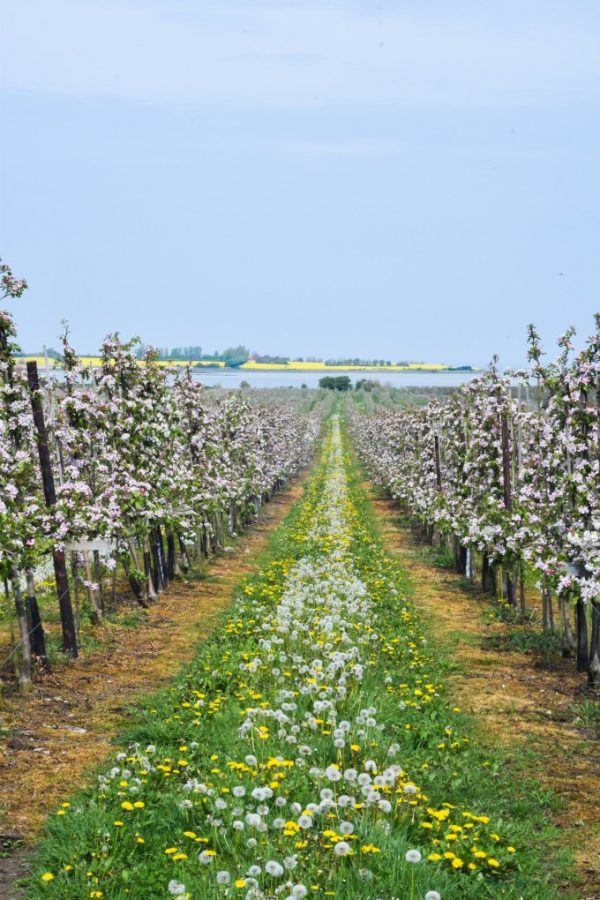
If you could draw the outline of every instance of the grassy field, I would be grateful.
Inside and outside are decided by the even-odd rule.
[[[308,362],[293,360],[286,364],[272,363],[258,363],[253,360],[249,360],[237,368],[250,371],[285,371],[328,372],[337,371],[376,372],[423,372],[440,373],[452,370],[447,365],[434,363],[418,363],[403,365],[377,366],[357,365],[327,365],[323,362]],[[195,367],[224,368],[226,363],[222,360],[161,360],[157,364],[164,367],[182,368],[190,364]],[[101,361],[100,357],[86,356],[80,358],[82,364],[91,367],[100,367]],[[35,360],[41,368],[45,365],[45,356],[27,355],[20,358],[24,361]]]

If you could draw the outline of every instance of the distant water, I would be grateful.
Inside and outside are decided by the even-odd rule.
[[[460,385],[472,379],[476,373],[470,372],[435,373],[427,372],[371,372],[343,371],[336,370],[331,372],[316,371],[230,370],[193,370],[195,379],[208,386],[221,386],[225,388],[238,388],[244,381],[254,388],[300,387],[304,384],[309,388],[318,388],[320,379],[325,375],[330,374],[334,376],[348,375],[353,383],[364,378],[395,387],[452,387]]]
[[[453,372],[449,373],[381,371],[377,372],[359,372],[351,370],[311,371],[216,369],[192,369],[194,379],[208,386],[232,389],[240,387],[241,383],[245,382],[253,388],[269,388],[292,387],[299,388],[304,385],[309,388],[318,388],[320,379],[326,375],[341,376],[348,375],[354,385],[360,378],[379,382],[383,385],[397,387],[455,387],[469,381],[479,373],[472,372]],[[40,374],[59,382],[63,380],[62,370],[51,368],[47,373],[44,366],[40,366]]]

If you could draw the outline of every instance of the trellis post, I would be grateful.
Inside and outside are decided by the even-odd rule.
[[[37,443],[46,506],[51,509],[56,505],[56,493],[48,443],[48,439],[40,393],[38,369],[36,361],[27,361],[27,373],[34,423],[37,435]],[[63,639],[63,649],[72,658],[76,658],[78,654],[76,634],[64,551],[53,547],[52,554],[61,620]]]

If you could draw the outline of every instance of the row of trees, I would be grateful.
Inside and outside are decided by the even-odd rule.
[[[487,371],[456,391],[445,404],[433,399],[426,407],[398,412],[382,411],[370,418],[353,413],[353,427],[358,446],[375,480],[397,498],[419,523],[423,536],[450,540],[454,550],[458,570],[472,575],[475,558],[480,560],[483,589],[500,593],[516,608],[524,599],[525,574],[533,570],[542,596],[544,627],[554,631],[553,596],[559,603],[564,654],[577,653],[578,670],[587,672],[591,683],[600,679],[600,317],[596,318],[596,331],[581,352],[574,353],[572,329],[560,339],[557,359],[545,363],[537,333],[531,325],[529,336],[529,370],[499,374],[495,360]],[[571,622],[575,608],[575,632]]]
[[[136,357],[138,342],[123,343],[116,335],[108,336],[101,349],[101,365],[92,378],[81,364],[65,330],[60,364],[62,375],[52,387],[39,385],[35,363],[28,363],[27,374],[17,365],[14,323],[8,311],[0,311],[0,574],[13,598],[19,627],[21,687],[29,687],[34,664],[47,665],[44,632],[35,595],[35,572],[46,559],[53,559],[62,622],[63,648],[72,656],[77,656],[77,623],[71,604],[72,591],[86,590],[93,619],[102,619],[105,604],[100,573],[115,572],[120,563],[138,602],[145,607],[199,556],[215,552],[227,531],[236,531],[253,517],[258,507],[310,458],[319,429],[319,414],[304,415],[290,405],[260,405],[237,394],[216,394],[194,381],[189,369],[177,374],[174,381],[157,363],[157,353],[148,349],[141,364]],[[2,297],[18,298],[27,285],[2,266]]]
[[[144,359],[147,351],[152,350],[160,360],[206,361],[223,361],[227,366],[236,367],[249,360],[250,355],[247,347],[241,346],[226,348],[223,352],[215,351],[211,354],[202,352],[202,346],[194,346],[153,348],[149,345],[139,343],[136,352],[137,359]]]

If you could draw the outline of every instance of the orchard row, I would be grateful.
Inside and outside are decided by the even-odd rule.
[[[475,559],[481,560],[483,589],[499,594],[516,610],[523,601],[527,578],[533,573],[542,597],[544,626],[554,631],[554,600],[559,604],[564,654],[577,653],[578,671],[586,671],[592,684],[600,675],[600,316],[595,333],[580,353],[573,352],[572,329],[560,339],[557,360],[545,362],[536,330],[529,328],[529,357],[532,366],[526,371],[499,373],[494,362],[486,372],[457,390],[445,404],[432,399],[425,407],[398,412],[384,411],[370,417],[353,412],[353,432],[359,451],[374,479],[402,503],[418,523],[427,539],[447,539],[454,547],[458,571],[472,576]],[[571,620],[575,609],[575,634]]]
[[[138,602],[147,607],[173,578],[202,555],[208,555],[221,546],[226,533],[234,533],[254,518],[258,508],[311,458],[320,428],[319,412],[303,413],[292,404],[258,403],[239,394],[209,391],[193,380],[190,371],[167,376],[150,350],[141,363],[136,357],[137,342],[123,343],[116,334],[107,338],[102,347],[102,366],[92,374],[81,365],[65,331],[59,377],[40,386],[34,362],[25,370],[19,365],[13,320],[8,312],[0,310],[0,570],[8,597],[12,592],[19,632],[18,668],[21,688],[28,689],[34,665],[49,666],[34,577],[53,561],[60,609],[64,650],[77,656],[77,616],[73,614],[71,594],[81,589],[93,620],[103,618],[108,572],[115,592],[117,565],[121,564]],[[8,267],[2,266],[3,297],[18,297],[27,285],[14,279]]]

